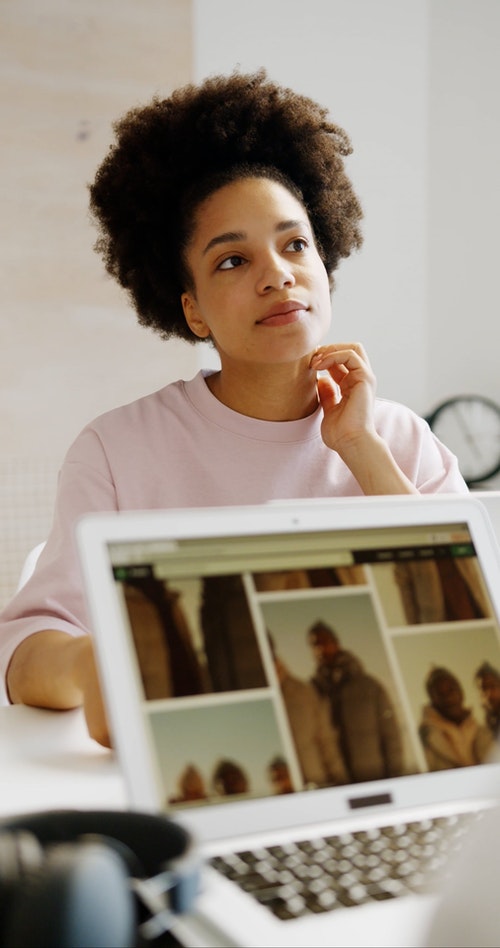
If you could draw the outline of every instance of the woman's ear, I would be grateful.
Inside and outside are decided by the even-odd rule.
[[[192,293],[186,292],[181,295],[181,301],[186,322],[193,333],[200,338],[207,338],[210,334],[210,330],[200,314],[196,300]]]

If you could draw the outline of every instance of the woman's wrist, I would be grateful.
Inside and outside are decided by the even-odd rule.
[[[335,449],[349,469],[366,495],[389,494],[418,493],[417,489],[398,466],[387,444],[376,431],[359,434],[346,440]]]

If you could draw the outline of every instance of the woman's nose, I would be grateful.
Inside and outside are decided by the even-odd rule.
[[[278,255],[272,254],[264,261],[257,283],[258,292],[267,292],[273,289],[281,289],[287,286],[294,286],[296,282],[292,267]]]

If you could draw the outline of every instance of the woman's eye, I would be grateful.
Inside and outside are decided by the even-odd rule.
[[[294,238],[286,247],[284,251],[301,252],[307,248],[308,244],[305,238],[298,237]]]
[[[221,270],[233,269],[241,265],[245,260],[240,256],[235,254],[230,256],[226,258],[218,265],[218,269]]]

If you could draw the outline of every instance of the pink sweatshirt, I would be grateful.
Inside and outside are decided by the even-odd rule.
[[[307,418],[286,422],[268,422],[244,416],[224,406],[212,395],[201,372],[190,381],[177,381],[154,393],[101,415],[82,430],[68,451],[60,473],[53,526],[32,578],[0,614],[0,669],[4,675],[16,645],[33,632],[49,628],[79,634],[89,629],[73,532],[76,519],[90,511],[252,504],[278,499],[350,496],[362,494],[356,479],[336,453],[325,446],[320,435],[321,408]],[[399,466],[422,493],[468,491],[455,458],[434,436],[425,422],[405,406],[377,398],[375,409],[376,429],[389,446]]]

